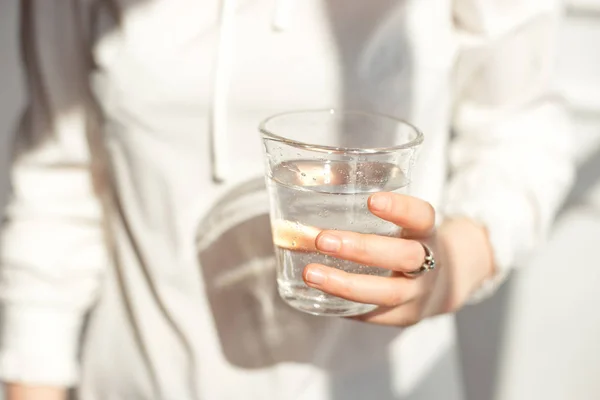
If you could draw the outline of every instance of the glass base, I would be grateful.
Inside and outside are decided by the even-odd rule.
[[[317,316],[325,316],[346,317],[362,315],[374,310],[378,307],[375,305],[359,303],[346,300],[320,292],[306,286],[302,287],[297,287],[291,290],[285,288],[279,287],[279,293],[282,299],[290,306],[300,311]],[[313,292],[319,292],[318,296]]]

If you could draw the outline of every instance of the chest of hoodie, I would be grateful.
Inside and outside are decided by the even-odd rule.
[[[115,184],[133,185],[138,197],[156,200],[139,202],[149,219],[159,209],[178,207],[192,211],[180,216],[186,226],[232,187],[263,175],[262,145],[257,127],[261,119],[273,113],[295,109],[338,107],[368,110],[393,114],[413,121],[429,134],[428,126],[442,96],[435,83],[446,79],[451,36],[451,15],[448,2],[384,1],[346,0],[342,1],[288,0],[288,18],[283,30],[272,25],[281,1],[240,1],[233,16],[232,39],[225,49],[220,48],[219,35],[221,2],[184,0],[170,1],[150,0],[123,6],[120,26],[105,24],[95,43],[94,54],[99,67],[92,85],[107,118],[106,135],[115,154],[116,169],[131,176]],[[221,147],[229,172],[225,185],[216,185],[212,178],[211,152],[213,147],[211,112],[214,106],[215,62],[218,51],[231,52],[227,83],[218,89],[227,91],[224,115],[227,122]],[[157,193],[167,193],[167,203],[156,207]],[[442,128],[446,121],[436,121]]]
[[[205,121],[211,109],[211,94],[215,87],[215,61],[218,50],[230,53],[230,66],[227,78],[227,119],[234,122],[230,135],[238,141],[249,135],[256,141],[256,120],[271,113],[290,109],[338,106],[366,108],[410,118],[409,90],[412,79],[424,63],[434,64],[445,58],[451,34],[451,17],[448,2],[436,5],[413,1],[382,1],[260,0],[246,1],[151,0],[136,2],[123,2],[120,25],[106,23],[97,36],[94,53],[101,74],[99,93],[108,116],[129,124],[145,125],[145,130],[169,136],[189,136],[190,143],[208,131]],[[231,39],[224,49],[219,49],[219,16],[223,1],[238,3],[233,17]],[[286,13],[284,29],[277,29],[273,23],[283,2]],[[426,36],[420,31],[422,25],[428,25]],[[242,127],[235,126],[236,120],[245,120]]]

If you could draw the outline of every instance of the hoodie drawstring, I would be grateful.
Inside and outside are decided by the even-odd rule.
[[[218,40],[213,75],[213,89],[211,103],[209,134],[211,149],[211,169],[213,180],[218,183],[225,182],[229,174],[228,149],[228,119],[227,110],[230,84],[234,62],[233,58],[235,51],[235,16],[239,0],[221,0],[221,4],[219,20]],[[272,24],[274,30],[282,31],[287,28],[291,16],[292,0],[276,0]]]
[[[237,6],[237,0],[222,0],[219,21],[218,41],[215,61],[213,82],[212,105],[210,120],[211,160],[212,175],[215,182],[223,182],[228,174],[227,149],[228,145],[227,122],[227,111],[229,88],[232,71],[235,40],[235,14]]]

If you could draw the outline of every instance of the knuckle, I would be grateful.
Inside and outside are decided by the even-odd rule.
[[[425,226],[426,224],[425,229],[430,229],[434,227],[435,225],[436,213],[435,209],[432,204],[428,203],[430,202],[425,202],[425,216],[426,214],[425,222],[426,220]]]
[[[431,230],[435,225],[435,219],[436,213],[432,204],[423,200],[414,198],[399,202],[398,209],[398,215],[402,215],[407,221],[412,221],[413,229],[422,230]]]
[[[434,220],[436,212],[434,207],[431,203],[427,202],[426,203],[426,208],[427,212],[430,217],[430,219]]]

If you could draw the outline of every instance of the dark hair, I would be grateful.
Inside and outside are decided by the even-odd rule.
[[[40,69],[39,56],[36,50],[36,27],[34,21],[34,0],[20,0],[20,53],[22,66],[24,71],[26,88],[27,104],[20,121],[15,139],[16,151],[17,155],[38,145],[43,139],[44,133],[49,134],[52,124],[49,101]]]
[[[53,108],[61,109],[71,104],[52,105],[47,89],[39,52],[40,50],[38,41],[40,36],[38,20],[41,10],[37,10],[46,0],[20,0],[20,53],[22,65],[25,74],[27,101],[27,106],[21,119],[16,138],[17,154],[34,148],[40,144],[52,134],[53,120]],[[72,41],[55,43],[56,48],[67,46],[74,46],[73,51],[80,56],[74,61],[80,63],[75,70],[83,72],[83,76],[76,76],[71,79],[79,79],[78,85],[81,92],[73,100],[85,106],[86,116],[93,119],[99,117],[100,113],[88,84],[88,75],[95,67],[91,50],[91,46],[95,29],[94,23],[96,15],[101,11],[106,11],[118,24],[120,20],[120,14],[117,4],[112,0],[97,0],[93,2],[86,1],[83,5],[81,0],[62,0],[55,1],[53,13],[68,18],[68,22],[77,33]],[[56,21],[57,25],[63,21]]]
[[[52,139],[55,114],[72,106],[76,103],[83,108],[85,115],[85,133],[90,150],[91,157],[89,166],[97,194],[104,197],[108,194],[106,152],[102,138],[102,113],[89,87],[88,76],[95,66],[91,51],[91,31],[82,19],[90,17],[90,13],[97,13],[100,6],[108,6],[111,13],[117,11],[112,0],[100,0],[84,10],[80,0],[57,0],[50,6],[48,0],[20,0],[20,53],[26,80],[27,106],[21,118],[15,138],[13,155],[16,158],[40,146],[47,140]],[[40,55],[39,38],[47,32],[39,32],[41,11],[40,6],[52,7],[52,14],[67,18],[75,34],[68,40],[57,39],[55,43],[48,44],[55,47],[57,52],[69,51],[78,56],[60,69],[76,71],[73,76],[69,75],[69,83],[74,83],[75,91],[59,104],[54,104],[49,96],[43,62]],[[43,28],[62,28],[57,25],[63,21],[44,20]],[[52,18],[51,14],[43,17]]]

